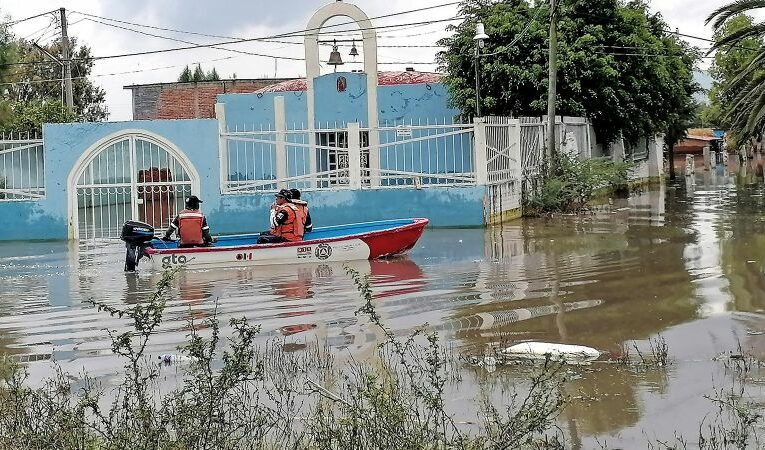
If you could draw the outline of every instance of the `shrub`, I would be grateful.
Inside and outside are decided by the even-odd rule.
[[[619,163],[603,159],[580,159],[565,152],[558,155],[557,172],[543,181],[542,185],[523,203],[527,214],[537,215],[561,212],[579,212],[586,209],[597,191],[603,189],[613,193],[624,194],[629,193],[629,174],[633,167],[631,163]]]

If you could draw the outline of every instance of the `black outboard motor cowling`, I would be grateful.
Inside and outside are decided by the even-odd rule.
[[[146,223],[138,221],[127,221],[123,226],[120,237],[126,244],[126,257],[124,270],[128,272],[133,272],[143,256],[149,257],[145,250],[151,245],[150,243],[154,236],[155,228]]]

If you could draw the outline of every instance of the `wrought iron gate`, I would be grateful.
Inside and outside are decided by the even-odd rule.
[[[76,237],[82,242],[90,242],[100,239],[118,238],[123,223],[128,220],[138,220],[149,223],[158,230],[165,230],[176,213],[182,209],[186,198],[190,195],[197,180],[192,179],[193,170],[188,162],[182,161],[179,154],[152,137],[141,134],[126,134],[107,142],[82,166],[76,178],[76,220],[72,218]]]

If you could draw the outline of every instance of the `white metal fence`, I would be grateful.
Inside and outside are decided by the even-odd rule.
[[[235,126],[233,130],[220,130],[221,192],[227,194],[270,192],[285,188],[296,188],[304,190],[324,190],[378,188],[391,188],[409,186],[444,186],[476,183],[475,165],[473,147],[473,124],[420,121],[416,123],[386,124],[376,127],[360,127],[358,123],[335,123],[308,129],[298,124],[279,130],[274,127],[254,130]]]
[[[43,141],[27,134],[23,136],[2,134],[0,138],[0,202],[5,201],[36,200],[45,197],[45,169],[44,164]]]

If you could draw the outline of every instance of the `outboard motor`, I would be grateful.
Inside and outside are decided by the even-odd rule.
[[[127,221],[123,226],[120,237],[126,244],[126,257],[124,270],[127,272],[134,272],[141,258],[145,256],[149,257],[145,249],[151,246],[150,242],[154,237],[155,228],[148,224],[138,221]]]

